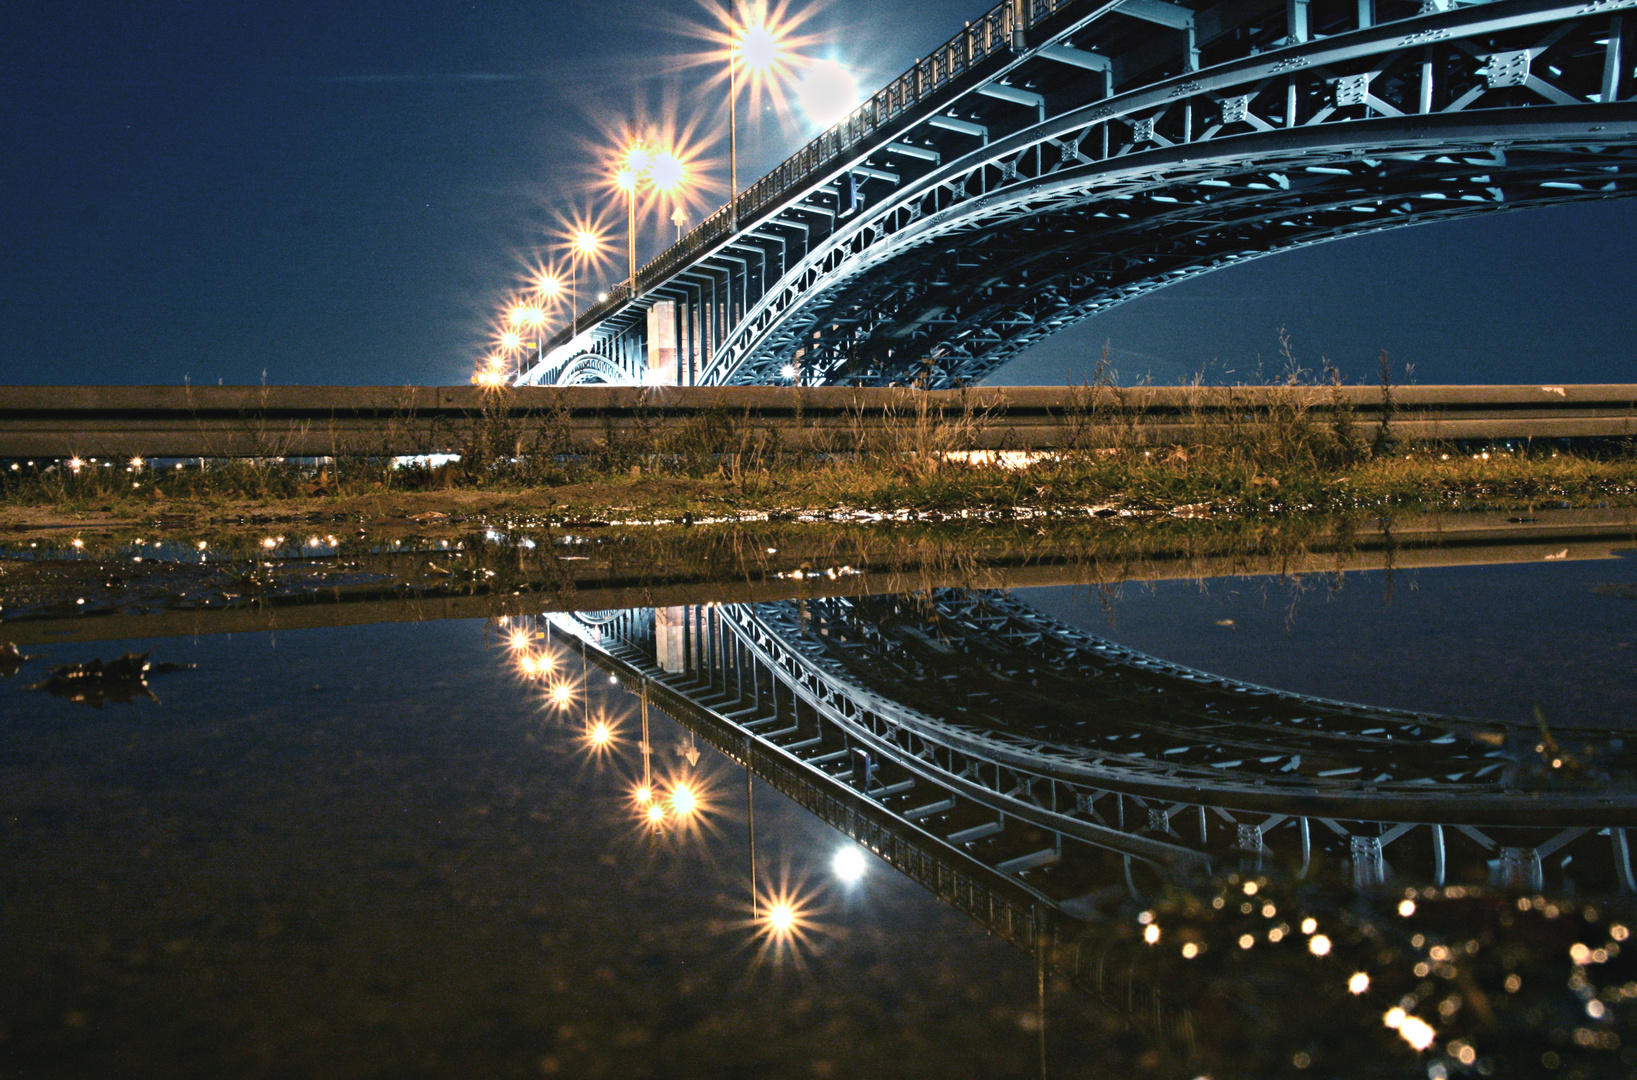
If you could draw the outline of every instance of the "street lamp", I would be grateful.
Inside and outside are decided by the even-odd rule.
[[[637,139],[626,151],[620,167],[614,174],[614,185],[626,195],[628,268],[632,298],[636,296],[635,260],[636,200],[639,189],[646,189],[678,200],[690,174],[685,152],[674,148],[659,150],[651,149],[644,141]],[[679,201],[675,208],[679,217],[681,210]]]
[[[569,299],[572,311],[571,322],[571,340],[577,336],[578,301],[577,296],[577,270],[581,259],[596,257],[601,252],[602,240],[600,235],[587,228],[582,227],[574,230],[570,238],[570,254],[571,278]]]
[[[768,89],[776,101],[781,96],[775,86],[780,78],[788,75],[794,57],[792,31],[801,19],[787,19],[782,3],[770,11],[766,3],[753,3],[749,19],[741,23],[738,0],[730,0],[727,23],[728,45],[730,166],[730,229],[736,233],[739,227],[737,203],[737,104],[740,67],[742,62],[754,85]]]
[[[635,260],[635,200],[637,189],[651,167],[651,155],[643,140],[637,139],[630,144],[625,152],[621,166],[614,175],[614,185],[626,195],[627,213],[628,278],[631,298],[636,297]]]
[[[523,371],[522,347],[524,330],[532,331],[537,359],[540,351],[540,332],[545,320],[545,312],[537,305],[518,303],[513,305],[509,313],[509,321],[511,329],[503,339],[503,344],[518,352],[517,373],[520,377]]]

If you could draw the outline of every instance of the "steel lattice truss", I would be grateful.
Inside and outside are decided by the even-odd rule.
[[[904,383],[946,388],[976,380],[1044,337],[1126,299],[1215,268],[1303,245],[1449,217],[1637,193],[1637,77],[1631,72],[1632,0],[1511,0],[1455,6],[1383,0],[1268,5],[1236,0],[1212,6],[1147,0],[1034,2],[1023,18],[1005,4],[759,184],[736,233],[715,217],[638,275],[638,298],[621,295],[591,314],[592,329],[556,348],[531,381],[614,381],[610,367],[639,382],[646,366],[647,308],[669,300],[686,383]]]
[[[1520,885],[1634,890],[1626,827],[1637,822],[1630,749],[1592,732],[1558,731],[1556,754],[1579,767],[1575,782],[1565,782],[1536,749],[1537,734],[1485,722],[1345,704],[1243,684],[1155,660],[1061,625],[999,594],[950,591],[923,598],[840,599],[668,610],[674,633],[668,660],[651,611],[605,616],[598,624],[559,615],[551,620],[720,720],[790,768],[848,786],[885,807],[931,843],[975,857],[1067,912],[1109,876],[1109,857],[1172,865],[1269,858],[1303,868],[1319,856],[1350,866],[1358,884],[1499,882]]]

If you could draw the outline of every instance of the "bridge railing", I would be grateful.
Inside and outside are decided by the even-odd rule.
[[[788,190],[836,165],[851,149],[916,106],[960,81],[983,60],[1016,48],[1018,35],[1045,19],[1088,0],[1004,0],[872,96],[849,115],[802,147],[769,173],[750,185],[734,199],[741,222],[750,218],[778,202]],[[733,206],[724,206],[635,273],[639,291],[659,284],[709,248],[732,234]],[[609,289],[608,296],[580,314],[574,325],[594,324],[630,301],[631,284],[626,280]],[[566,328],[549,341],[555,347],[569,340]]]

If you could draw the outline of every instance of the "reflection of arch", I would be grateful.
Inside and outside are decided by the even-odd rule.
[[[1633,892],[1623,830],[1588,816],[1580,827],[1534,829],[1535,844],[1488,851],[1491,889],[1405,890],[1427,880],[1414,872],[1387,877],[1407,826],[1314,816],[1317,833],[1351,833],[1340,863],[1353,869],[1355,889],[1324,873],[1297,877],[1260,866],[1280,815],[1222,816],[1236,841],[1207,872],[1156,879],[1144,856],[1100,847],[1040,826],[1055,794],[1008,771],[1004,756],[1027,757],[1022,741],[960,768],[962,777],[1002,774],[1012,806],[996,810],[929,776],[937,760],[892,760],[885,740],[857,739],[856,710],[871,707],[870,690],[844,679],[880,660],[913,666],[936,654],[961,673],[997,658],[1079,647],[1156,678],[1177,679],[1206,694],[1252,689],[1109,646],[992,594],[949,591],[918,607],[921,597],[662,608],[683,627],[684,670],[664,673],[651,660],[656,609],[595,613],[608,634],[587,655],[641,694],[645,724],[650,704],[776,790],[1032,959],[1043,989],[1047,970],[1059,972],[1144,1032],[1137,1051],[1149,1057],[1159,1048],[1203,1075],[1196,1063],[1258,1066],[1255,1076],[1276,1074],[1294,1046],[1342,1045],[1337,1061],[1380,1026],[1382,1001],[1430,1002],[1469,986],[1489,986],[1526,963],[1537,975],[1498,994],[1470,1029],[1445,1008],[1439,1032],[1449,1046],[1468,1030],[1488,1032],[1485,1051],[1530,1061],[1546,1043],[1541,1006],[1562,1011],[1564,977],[1607,961],[1584,944],[1584,927],[1627,903],[1601,894],[1613,884]],[[1104,791],[1101,811],[1135,836],[1176,843],[1218,807],[1129,799]],[[858,632],[887,613],[905,620],[893,639],[871,641]],[[1496,830],[1419,824],[1412,828],[1460,841]],[[1360,721],[1373,711],[1260,690],[1256,695],[1344,710]],[[578,616],[552,614],[548,624],[570,636],[595,632]],[[1325,1075],[1377,1075],[1383,1061],[1371,1051],[1360,1070],[1326,1068]],[[1453,936],[1460,968],[1410,964],[1424,957],[1441,964]],[[1236,957],[1260,942],[1253,958],[1196,962],[1203,950]],[[986,658],[971,655],[987,637],[1000,644]],[[1611,850],[1622,881],[1595,878],[1611,866]],[[1493,1032],[1514,1025],[1520,1038],[1505,1042]],[[1034,808],[1036,821],[1011,816],[1013,807]],[[920,641],[917,656],[905,657],[898,645]],[[752,844],[750,889],[760,883]],[[1443,985],[1400,999],[1400,989]],[[1386,720],[1409,715],[1375,709]],[[1474,1001],[1475,991],[1445,1000]]]
[[[892,810],[937,841],[983,852],[997,873],[1031,882],[1048,901],[1071,913],[1111,853],[1161,863],[1274,858],[1304,866],[1319,856],[1350,867],[1361,885],[1397,879],[1441,884],[1498,881],[1539,889],[1574,865],[1577,887],[1636,890],[1625,833],[1637,807],[1624,793],[1630,756],[1605,744],[1604,786],[1554,786],[1502,725],[1337,703],[1254,687],[1157,661],[1054,623],[1037,611],[992,594],[954,590],[936,595],[925,609],[896,611],[894,598],[680,608],[670,667],[659,664],[652,613],[634,610],[595,629],[557,615],[551,621],[691,700],[782,757],[794,756]],[[1043,695],[1075,704],[1080,734],[1049,731],[1035,723]],[[1021,725],[993,721],[1009,709],[1026,718]]]

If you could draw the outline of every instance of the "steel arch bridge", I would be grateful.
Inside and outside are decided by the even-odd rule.
[[[1633,0],[1051,0],[1005,0],[758,182],[578,318],[579,335],[559,334],[521,383],[963,385],[978,380],[1041,339],[1126,299],[1235,262],[1342,237],[1466,215],[1637,193],[1637,72],[1633,72]]]
[[[1145,866],[1163,873],[1269,862],[1304,870],[1317,859],[1349,870],[1356,885],[1482,885],[1608,893],[1637,891],[1626,831],[1637,824],[1632,755],[1620,739],[1589,731],[1558,731],[1559,746],[1542,755],[1538,733],[1486,722],[1342,703],[1245,684],[1160,661],[1060,624],[1001,593],[946,590],[931,595],[649,609],[543,617],[551,627],[629,673],[675,717],[845,831],[886,826],[899,838],[1064,917],[1084,916],[1089,897]],[[1553,756],[1581,769],[1573,783],[1550,765]]]

